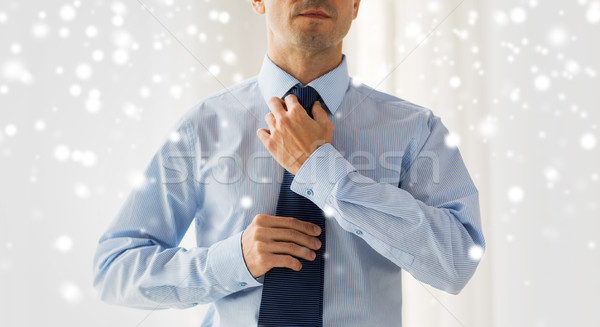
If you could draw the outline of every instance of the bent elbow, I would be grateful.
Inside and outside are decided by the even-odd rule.
[[[117,290],[116,291],[117,285],[113,282],[109,282],[111,271],[113,267],[114,259],[117,256],[113,254],[108,255],[98,251],[93,259],[92,285],[95,292],[102,301],[109,304],[119,304]],[[114,275],[115,271],[112,272]]]
[[[93,279],[92,286],[100,300],[108,304],[119,304],[115,300],[114,291],[111,291],[108,286],[110,286],[106,282],[107,277],[106,275],[106,271],[102,270],[96,266],[93,273]]]
[[[475,259],[468,257],[456,264],[452,277],[448,280],[445,291],[449,293],[454,295],[458,295],[466,286],[473,276],[480,261]]]
[[[450,282],[446,285],[445,289],[442,289],[446,292],[453,295],[458,295],[464,288],[468,282],[470,278],[466,280],[457,280]]]

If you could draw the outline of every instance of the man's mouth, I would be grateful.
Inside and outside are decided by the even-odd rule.
[[[324,11],[320,10],[308,10],[300,14],[300,16],[317,19],[323,19],[330,18]]]

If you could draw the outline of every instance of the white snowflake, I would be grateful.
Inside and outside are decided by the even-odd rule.
[[[69,159],[70,155],[70,151],[69,147],[63,144],[56,146],[54,150],[54,156],[56,160],[61,161],[65,161]]]
[[[477,245],[474,245],[470,247],[469,252],[469,258],[474,261],[480,261],[483,256],[484,252],[483,248],[481,246]]]
[[[64,253],[68,252],[72,249],[73,245],[73,243],[72,238],[66,235],[60,235],[56,240],[54,244],[55,248],[59,251]]]
[[[76,9],[69,5],[65,5],[61,7],[59,13],[61,18],[65,21],[71,21],[75,18],[76,14]]]
[[[585,150],[590,151],[594,149],[596,145],[597,141],[596,137],[594,134],[590,133],[586,133],[581,136],[580,141],[580,146]]]
[[[534,85],[537,90],[543,92],[547,91],[550,87],[551,85],[551,81],[549,77],[545,75],[540,75],[535,78]]]
[[[518,7],[514,7],[510,12],[510,17],[513,23],[518,24],[524,23],[527,18],[527,13],[524,8]]]
[[[70,303],[77,303],[81,301],[83,296],[81,291],[80,289],[75,283],[71,282],[64,282],[60,285],[59,292],[63,299]]]
[[[525,193],[523,189],[519,186],[514,186],[510,187],[507,193],[508,197],[509,200],[514,203],[518,203],[522,201],[525,195]]]
[[[247,209],[251,207],[253,203],[253,201],[251,197],[247,196],[243,196],[240,200],[240,206],[241,204],[242,208]]]
[[[15,136],[17,132],[17,128],[16,125],[12,124],[9,124],[5,126],[5,130],[4,130],[6,135],[10,137]]]
[[[586,13],[586,18],[590,24],[596,24],[600,23],[600,2],[596,1],[590,3]]]

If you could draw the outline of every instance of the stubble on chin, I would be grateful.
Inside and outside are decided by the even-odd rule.
[[[331,32],[319,27],[320,23],[316,22],[311,22],[309,26],[302,30],[298,29],[293,32],[292,37],[297,45],[307,48],[312,48],[317,49],[324,48],[330,46],[332,42],[331,37]]]

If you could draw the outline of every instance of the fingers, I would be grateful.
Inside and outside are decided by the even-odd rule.
[[[257,215],[259,225],[265,227],[286,228],[290,228],[309,235],[317,236],[321,234],[321,229],[318,225],[305,221],[300,220],[292,217],[284,217],[264,215],[259,215],[263,217],[259,217]]]
[[[291,113],[299,114],[300,113],[306,113],[306,111],[299,102],[297,97],[292,94],[288,94],[284,99],[287,110]]]
[[[312,261],[316,258],[316,250],[321,249],[321,243],[318,238],[310,235],[317,235],[321,233],[319,226],[291,217],[283,217],[260,214],[255,216],[252,222],[243,232],[241,242],[243,257],[247,267],[253,277],[257,278],[274,267],[286,267],[298,271],[302,269],[301,259]],[[315,232],[314,227],[320,230]]]
[[[259,128],[256,133],[259,138],[265,147],[269,148],[271,144],[270,131],[266,129],[262,128]]]
[[[271,255],[269,261],[270,261],[269,266],[272,267],[286,267],[294,270],[297,271],[301,270],[302,266],[301,262],[297,259],[292,256],[288,255]]]
[[[333,130],[333,125],[329,119],[327,113],[320,103],[320,101],[317,101],[313,104],[312,111],[313,116],[318,123],[323,127],[323,126],[327,129]]]
[[[283,228],[265,228],[265,231],[260,231],[258,237],[264,240],[270,240],[284,242],[292,242],[314,250],[318,250],[321,246],[320,240],[316,237],[310,236],[306,234],[293,229]]]
[[[320,103],[320,101],[315,101],[315,102],[312,106],[312,114],[316,121],[323,121],[324,119],[328,119],[327,116],[327,114],[323,108]]]
[[[284,254],[291,255],[295,257],[302,258],[308,261],[313,261],[316,257],[316,252],[305,247],[292,242],[270,242],[266,247],[266,251],[267,251],[273,254]]]
[[[276,121],[273,113],[271,112],[270,112],[265,115],[265,120],[270,130],[275,130],[275,123]]]
[[[275,97],[271,97],[267,102],[269,108],[272,113],[278,118],[285,114],[287,110],[286,110],[285,106],[284,108],[285,103],[282,99]]]
[[[257,232],[265,228],[255,228],[252,224],[242,232],[241,243],[243,258],[247,268],[254,278],[261,276],[274,267],[286,267],[298,271],[302,268],[302,264],[294,255],[298,256],[298,258],[305,258],[308,260],[314,260],[314,256],[310,253],[311,251],[299,245],[291,243],[287,244],[276,242],[269,242],[262,241]]]

